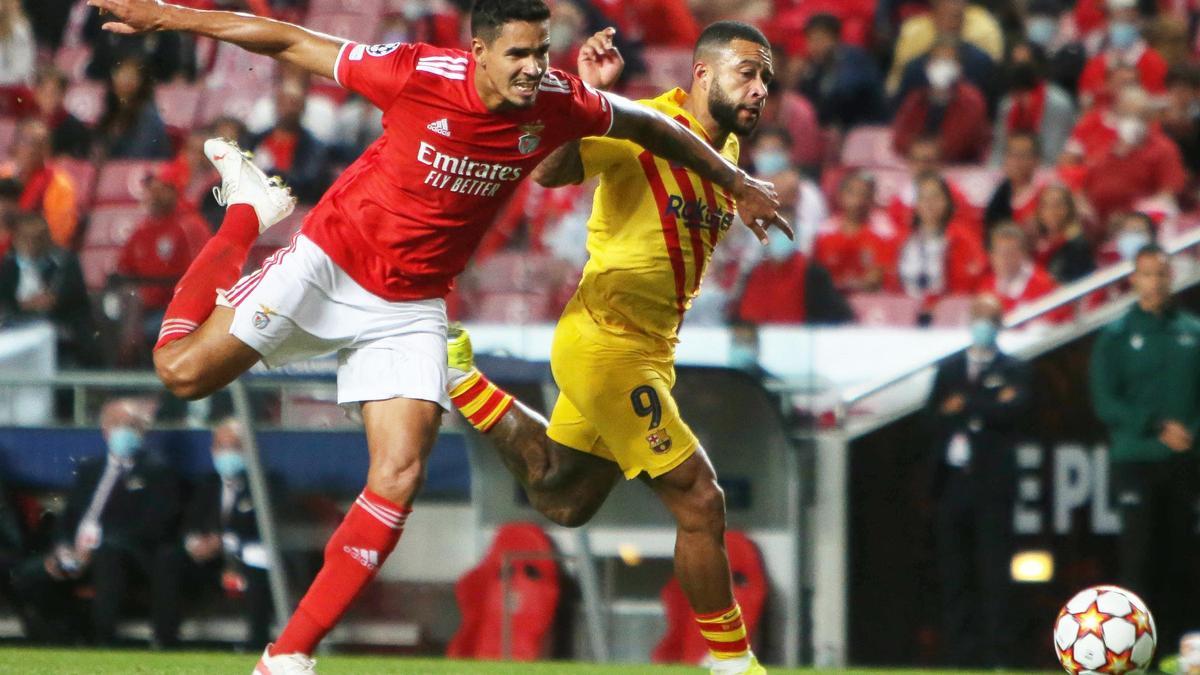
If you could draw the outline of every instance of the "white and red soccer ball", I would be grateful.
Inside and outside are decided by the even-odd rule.
[[[1078,592],[1060,611],[1054,627],[1054,646],[1056,654],[1065,670],[1073,675],[1140,675],[1149,667],[1155,651],[1157,636],[1154,620],[1147,606],[1139,597],[1127,590],[1114,586],[1097,586]]]

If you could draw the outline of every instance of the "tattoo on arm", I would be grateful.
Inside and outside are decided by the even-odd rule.
[[[534,180],[541,186],[549,188],[582,183],[584,176],[584,171],[580,149],[580,141],[576,140],[567,143],[556,149],[543,160],[535,169],[532,175]]]

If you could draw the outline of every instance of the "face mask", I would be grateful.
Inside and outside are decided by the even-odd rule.
[[[929,83],[934,89],[943,90],[949,89],[959,77],[960,71],[958,63],[954,61],[942,59],[930,60],[926,68],[926,76]]]
[[[1151,243],[1150,239],[1145,233],[1139,232],[1124,232],[1118,235],[1116,242],[1116,248],[1122,260],[1129,261],[1133,260],[1141,248]]]
[[[731,368],[748,371],[754,369],[758,361],[758,356],[757,349],[748,345],[734,342],[730,347],[728,357],[728,363]]]
[[[789,168],[790,162],[788,155],[780,151],[771,150],[759,151],[754,156],[754,166],[759,174],[765,176],[775,175]]]
[[[213,464],[216,471],[223,479],[231,479],[241,474],[245,471],[245,460],[241,453],[234,450],[218,450],[213,453]]]
[[[108,438],[108,445],[110,453],[118,458],[127,458],[133,456],[142,446],[142,435],[136,430],[127,426],[120,426],[110,430]]]
[[[1120,50],[1125,50],[1130,48],[1138,41],[1140,34],[1138,27],[1132,23],[1121,21],[1115,21],[1110,23],[1108,32],[1110,45],[1114,48]]]
[[[1145,122],[1138,118],[1134,117],[1122,117],[1117,120],[1116,131],[1118,137],[1121,142],[1127,145],[1137,145],[1145,138],[1147,130]]]
[[[1043,16],[1031,17],[1026,24],[1026,37],[1032,42],[1042,47],[1046,47],[1053,41],[1057,34],[1058,23],[1055,18]]]
[[[792,257],[796,250],[795,243],[791,240],[781,231],[773,228],[768,235],[767,254],[772,260],[781,261],[786,260]]]
[[[989,320],[983,319],[975,319],[970,325],[971,340],[972,346],[982,349],[992,348],[995,344],[998,332],[997,326]]]

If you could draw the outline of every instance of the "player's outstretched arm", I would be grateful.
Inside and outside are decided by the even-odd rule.
[[[156,0],[88,0],[88,5],[112,14],[114,19],[103,24],[102,29],[119,34],[128,35],[160,31],[183,31],[230,43],[252,52],[265,55],[303,68],[315,74],[332,78],[338,54],[345,40],[314,32],[292,24],[236,12],[196,10]]]
[[[617,95],[609,94],[614,116],[609,136],[633,141],[653,154],[669,161],[679,163],[730,192],[736,201],[739,216],[764,244],[767,240],[766,230],[774,225],[791,237],[792,231],[786,220],[778,212],[779,202],[772,184],[754,179],[719,154],[707,143],[659,111],[637,104]]]

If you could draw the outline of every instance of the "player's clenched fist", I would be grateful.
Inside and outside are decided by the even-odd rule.
[[[731,192],[736,202],[738,215],[746,226],[753,231],[762,244],[766,244],[768,240],[767,230],[773,226],[778,228],[790,238],[794,238],[793,232],[787,220],[778,213],[779,202],[773,184],[769,182],[756,179],[742,172],[742,179]]]
[[[159,30],[163,28],[163,11],[168,5],[160,0],[88,0],[88,5],[99,9],[102,13],[107,12],[113,14],[117,21],[110,21],[103,24],[102,29],[119,34],[134,34]]]

